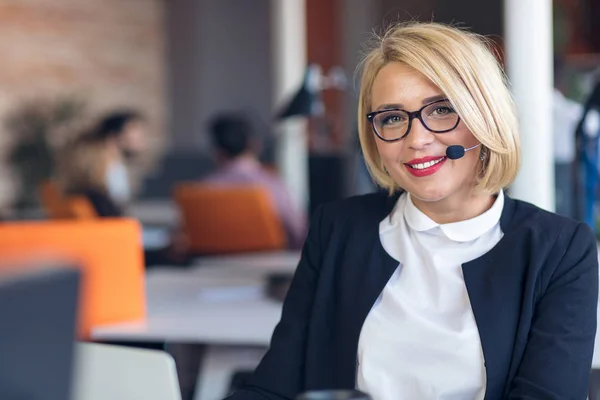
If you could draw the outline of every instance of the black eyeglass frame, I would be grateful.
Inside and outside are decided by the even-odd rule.
[[[427,130],[433,133],[447,133],[457,128],[461,120],[460,116],[457,113],[457,119],[456,123],[452,128],[440,131],[432,129],[424,122],[422,115],[422,111],[433,104],[444,102],[448,102],[448,99],[441,99],[427,104],[418,110],[413,112],[398,108],[385,109],[372,112],[366,114],[367,119],[371,122],[372,128],[378,138],[385,142],[395,142],[405,138],[410,133],[412,126],[412,122],[416,117]],[[409,119],[407,132],[398,138],[391,139],[387,139],[381,136],[375,125],[375,117],[382,113],[389,112],[392,111],[400,111],[406,113]]]

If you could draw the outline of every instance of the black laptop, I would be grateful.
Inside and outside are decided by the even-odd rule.
[[[29,272],[13,273],[0,272],[0,400],[70,400],[71,377],[76,323],[76,315],[79,281],[79,271],[71,268],[44,268]]]

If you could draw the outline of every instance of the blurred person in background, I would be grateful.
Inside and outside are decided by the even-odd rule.
[[[375,400],[484,399],[585,399],[588,391],[597,323],[598,291],[598,259],[596,238],[588,225],[511,198],[503,192],[514,180],[520,167],[520,144],[517,111],[502,70],[485,37],[448,25],[413,22],[393,26],[375,42],[363,61],[358,113],[360,143],[372,177],[386,192],[359,196],[318,207],[312,218],[310,230],[268,351],[247,384],[231,396],[230,400],[295,399],[300,392],[327,389],[360,389]]]
[[[113,171],[113,177],[109,178],[112,162],[112,153],[105,142],[96,138],[83,136],[67,146],[57,158],[57,180],[64,195],[76,195],[85,197],[91,204],[98,217],[120,217],[124,215],[125,211],[123,206],[125,198],[128,198],[128,177],[119,178]],[[118,186],[125,187],[119,190]],[[112,179],[113,183],[109,183]]]
[[[215,116],[210,125],[210,131],[214,148],[218,169],[203,180],[204,183],[219,185],[254,185],[262,187],[269,193],[286,233],[289,247],[298,248],[302,245],[306,234],[306,218],[304,213],[293,205],[291,198],[283,181],[274,172],[267,169],[260,162],[258,156],[260,144],[249,120],[240,114],[231,113]]]
[[[100,217],[115,217],[122,216],[132,197],[132,192],[130,164],[146,150],[146,142],[145,121],[140,113],[128,110],[123,110],[107,114],[90,132],[83,135],[69,145],[59,161],[59,173],[65,191],[70,194],[79,194],[87,197]]]
[[[110,113],[103,118],[92,132],[88,140],[102,142],[106,148],[108,166],[106,170],[106,189],[112,200],[123,208],[132,200],[131,169],[132,163],[147,150],[147,129],[145,120],[141,113],[131,110],[120,110]]]
[[[98,217],[103,218],[126,217],[132,193],[129,168],[131,163],[146,150],[145,123],[141,114],[131,111],[122,111],[109,114],[90,132],[83,135],[76,139],[60,152],[57,164],[57,180],[64,194],[82,196],[90,202]],[[188,242],[181,230],[175,229],[166,240],[169,244],[160,248],[148,248],[146,254],[146,265],[188,262],[187,250]],[[143,227],[144,237],[156,237],[156,229],[151,227]]]

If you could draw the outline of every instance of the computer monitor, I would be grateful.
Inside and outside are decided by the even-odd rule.
[[[70,268],[47,268],[26,272],[14,273],[0,272],[0,399],[23,400],[64,400],[70,398],[72,368],[78,292],[80,274],[78,270]]]

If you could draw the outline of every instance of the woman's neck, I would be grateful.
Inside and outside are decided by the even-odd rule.
[[[453,196],[439,201],[431,202],[423,201],[411,195],[411,199],[414,205],[422,212],[438,224],[445,224],[467,220],[479,216],[491,208],[495,201],[495,197],[491,195],[483,194],[478,195],[474,194],[470,194],[466,196]]]

